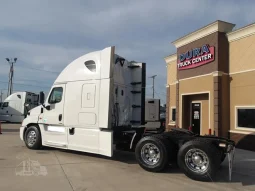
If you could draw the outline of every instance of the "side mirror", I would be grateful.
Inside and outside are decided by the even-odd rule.
[[[30,105],[25,103],[24,106],[27,107]]]
[[[39,96],[40,100],[39,99],[40,104],[43,104],[44,102],[44,98],[45,96],[43,92],[40,92]]]
[[[49,110],[50,110],[50,105],[45,106],[46,109]]]

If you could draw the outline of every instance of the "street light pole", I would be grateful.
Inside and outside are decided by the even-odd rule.
[[[17,60],[17,57],[16,59],[15,57],[13,62],[12,59],[6,58],[6,59],[10,65],[9,79],[8,88],[7,96],[11,95],[13,90],[13,81],[14,67],[13,67]]]
[[[152,75],[154,76],[149,77],[153,79],[153,88],[152,86],[153,90],[153,99],[154,97],[154,83],[155,77],[158,75]]]
[[[1,89],[1,101],[0,101],[2,104],[2,98],[3,94]]]

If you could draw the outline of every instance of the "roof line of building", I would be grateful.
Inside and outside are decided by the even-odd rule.
[[[235,26],[236,25],[228,22],[218,20],[205,26],[184,36],[172,42],[176,47],[177,48],[181,46],[185,45],[198,39],[213,33],[218,31],[221,32],[227,32],[225,33],[232,31],[232,30]]]
[[[229,42],[235,41],[240,39],[255,34],[255,22],[253,23],[252,23],[243,27],[237,29],[233,31],[226,34],[227,37]]]

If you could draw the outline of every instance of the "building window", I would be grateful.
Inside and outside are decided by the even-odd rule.
[[[237,127],[238,128],[242,128],[255,129],[255,107],[253,108],[249,107],[245,107],[239,108],[241,107],[237,108],[236,112],[237,112],[236,120],[237,124],[236,123]]]
[[[172,121],[176,121],[176,108],[172,108]]]
[[[62,87],[57,87],[53,89],[50,96],[49,101],[50,104],[55,104],[61,102],[62,99],[63,89]]]
[[[175,122],[176,120],[176,107],[171,107],[170,112],[170,121],[169,119],[170,123],[172,122]]]

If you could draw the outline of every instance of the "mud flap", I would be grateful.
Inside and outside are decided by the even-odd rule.
[[[231,181],[232,177],[233,162],[234,160],[235,151],[235,147],[233,147],[233,148],[228,154],[229,169],[229,181]]]

